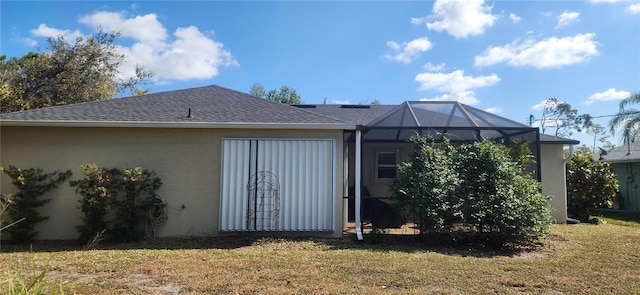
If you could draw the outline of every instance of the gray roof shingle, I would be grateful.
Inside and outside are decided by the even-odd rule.
[[[358,125],[365,125],[385,114],[391,110],[397,107],[397,105],[350,105],[328,104],[322,104],[318,105],[299,105],[298,107],[307,109],[310,111],[321,114]]]
[[[606,155],[602,155],[602,161],[606,161],[614,163],[629,162],[640,162],[640,142],[634,142],[629,145],[624,145],[616,147],[610,151],[608,151]]]
[[[367,126],[389,116],[401,106],[395,105],[304,105],[292,106],[260,98],[244,93],[215,85],[207,86],[149,94],[145,95],[37,109],[19,112],[0,114],[0,125],[70,125],[87,123],[108,126],[183,126],[187,127],[200,126],[210,127],[215,126],[253,126],[257,128],[279,126],[279,128],[314,128],[353,129],[357,126]],[[578,141],[540,134],[541,143],[558,144],[578,144]],[[499,126],[513,124],[512,121],[492,114],[490,122],[497,122]],[[428,107],[427,102],[412,102],[416,104],[423,104]],[[188,117],[190,111],[192,116]]]
[[[261,123],[274,124],[338,124],[345,125],[347,122],[284,104],[260,98],[234,90],[214,85],[201,87],[156,93],[146,95],[51,107],[4,114],[0,115],[0,122],[17,121],[36,121],[43,122],[47,121],[74,122],[131,122],[174,123],[239,123],[257,124]],[[188,118],[190,108],[192,117]]]
[[[564,138],[545,134],[540,133],[540,142],[544,144],[569,144],[576,145],[580,143],[581,142],[577,140]]]

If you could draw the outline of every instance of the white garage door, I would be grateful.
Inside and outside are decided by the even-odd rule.
[[[331,139],[223,139],[222,167],[221,176],[220,231],[328,231],[333,230],[335,199],[335,140]]]

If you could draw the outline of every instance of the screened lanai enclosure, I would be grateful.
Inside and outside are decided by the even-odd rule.
[[[347,219],[356,223],[356,232],[360,235],[358,225],[369,221],[379,228],[396,227],[403,224],[402,216],[394,211],[389,201],[389,185],[395,178],[397,165],[410,159],[412,146],[408,140],[415,135],[421,135],[437,142],[446,137],[454,144],[488,140],[504,144],[509,146],[519,141],[529,142],[530,149],[538,166],[530,167],[533,176],[540,180],[540,135],[538,129],[458,102],[446,101],[409,101],[389,109],[384,115],[373,118],[360,126],[357,130],[346,135],[349,148],[350,169],[348,213]],[[364,109],[375,108],[378,106],[360,106]],[[360,121],[367,121],[362,116]]]
[[[484,140],[489,140],[509,146],[517,141],[531,142],[530,148],[536,159],[539,159],[539,146],[540,140],[539,129],[457,102],[449,101],[407,101],[393,109],[381,117],[370,122],[362,127],[362,142],[392,142],[398,143],[407,142],[414,135],[424,136],[435,141],[441,141],[444,135],[452,142],[472,142]],[[540,166],[534,172],[539,177]]]

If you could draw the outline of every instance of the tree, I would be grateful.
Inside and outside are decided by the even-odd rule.
[[[263,85],[259,83],[255,83],[251,88],[250,90],[250,94],[257,97],[264,98],[266,94],[265,90]]]
[[[614,133],[617,128],[621,126],[623,130],[627,130],[623,134],[622,142],[629,140],[633,142],[640,138],[640,110],[635,109],[630,106],[640,103],[640,92],[636,92],[622,100],[619,105],[619,112],[610,120],[609,125],[610,132]]]
[[[571,217],[576,218],[584,222],[589,222],[591,217],[598,214],[596,209],[600,207],[606,207],[610,208],[613,202],[613,197],[619,188],[616,178],[608,162],[598,162],[589,154],[578,153],[572,157],[570,161],[566,164],[568,206],[567,210]]]
[[[263,85],[259,83],[255,83],[250,90],[250,94],[255,96],[282,103],[287,104],[301,104],[303,103],[300,97],[297,93],[296,90],[287,86],[283,86],[279,89],[273,89],[265,92]]]
[[[596,152],[597,147],[600,147],[606,151],[611,149],[615,146],[608,140],[609,136],[606,131],[604,127],[599,124],[593,124],[585,129],[586,133],[594,137],[593,142],[592,152]]]
[[[121,78],[120,66],[125,62],[125,56],[117,51],[115,43],[118,33],[99,32],[85,37],[78,37],[71,43],[65,35],[48,39],[48,47],[46,51],[36,53],[30,52],[21,57],[8,58],[4,55],[0,57],[0,107],[2,112],[11,112],[58,105],[109,99],[119,94],[144,94],[147,90],[137,87],[148,83],[153,74],[137,65],[134,76],[127,78]]]
[[[578,118],[577,110],[573,109],[570,104],[564,102],[560,102],[555,98],[548,98],[544,105],[542,116],[540,123],[542,133],[547,134],[547,130],[551,127],[554,131],[553,135],[563,137],[569,136],[572,134],[572,130],[577,126]]]

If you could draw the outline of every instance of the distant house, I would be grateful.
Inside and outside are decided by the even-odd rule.
[[[620,146],[613,149],[605,154],[600,154],[599,161],[607,161],[611,163],[612,170],[615,174],[618,181],[620,192],[620,210],[640,211],[640,142],[635,142],[627,145]]]
[[[429,135],[436,139],[444,134],[454,141],[468,142],[487,138],[507,142],[518,139],[530,141],[538,162],[536,173],[542,183],[544,193],[552,196],[553,217],[560,223],[566,222],[566,194],[563,146],[579,142],[539,134],[538,129],[455,102],[406,102],[397,106],[377,105],[284,105],[218,86],[207,86],[138,96],[39,109],[0,115],[0,165],[74,171],[73,179],[81,178],[80,164],[93,163],[103,167],[124,169],[139,166],[156,172],[163,182],[159,193],[169,205],[167,222],[156,230],[158,236],[210,236],[242,232],[272,232],[341,237],[351,211],[357,226],[367,214],[362,198],[384,198],[389,196],[388,184],[395,178],[397,164],[409,158],[411,146],[405,141],[413,134]],[[50,220],[39,225],[37,239],[75,239],[78,235],[74,226],[80,224],[79,197],[67,184],[49,193],[52,201],[41,209]],[[13,189],[7,176],[1,175],[2,193],[9,193]]]

